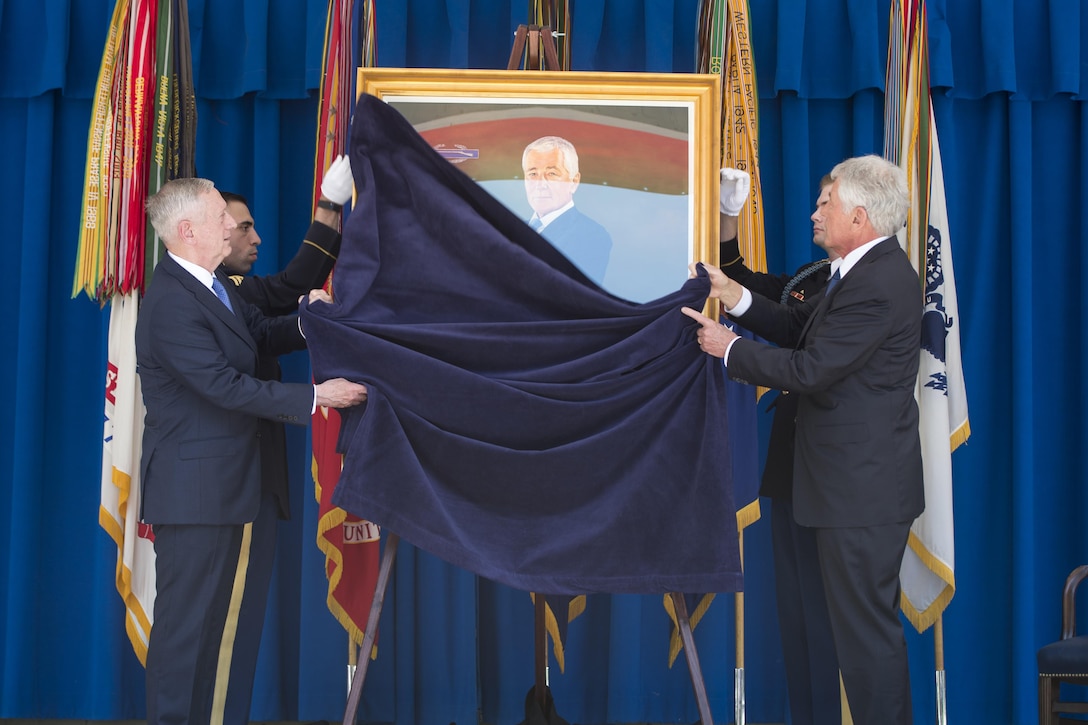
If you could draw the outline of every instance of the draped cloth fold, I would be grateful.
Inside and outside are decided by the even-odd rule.
[[[685,281],[677,292],[644,304],[622,300],[600,289],[523,221],[428,146],[399,112],[367,94],[357,102],[349,150],[358,198],[347,221],[333,283],[335,303],[307,305],[302,312],[316,380],[340,376],[368,384],[369,398],[365,406],[343,410],[340,446],[346,457],[333,503],[462,568],[519,589],[558,594],[601,592],[736,591],[742,583],[731,482],[723,364],[700,351],[692,322],[679,311],[682,306],[702,307],[710,287],[705,275]]]

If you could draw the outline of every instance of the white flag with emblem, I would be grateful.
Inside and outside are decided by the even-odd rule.
[[[116,294],[112,299],[109,328],[101,489],[100,524],[117,544],[116,587],[126,606],[126,631],[137,657],[145,664],[155,596],[155,554],[149,526],[140,524],[140,460],[142,445],[144,410],[136,367],[135,330],[139,303],[138,294],[134,292],[127,295]]]

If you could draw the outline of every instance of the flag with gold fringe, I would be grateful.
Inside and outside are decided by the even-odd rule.
[[[568,626],[572,622],[585,611],[587,600],[586,595],[579,595],[573,596],[548,594],[544,596],[545,612],[545,630],[552,642],[553,654],[561,673],[565,671],[565,656]],[[530,593],[530,600],[535,606],[537,593]]]
[[[766,272],[762,195],[758,160],[758,139],[759,125],[757,88],[747,0],[703,0],[700,10],[699,71],[721,75],[722,123],[720,166],[736,168],[747,172],[751,180],[749,198],[738,218],[738,240],[742,254],[751,270]],[[751,420],[752,425],[730,425],[731,435],[742,437],[732,441],[735,464],[743,469],[734,471],[734,488],[738,509],[738,526],[742,529],[760,518],[758,498],[758,454],[755,437],[755,399],[749,386],[740,386],[740,392],[731,391],[730,411],[734,419]]]
[[[761,187],[758,160],[758,97],[747,0],[702,0],[699,7],[697,72],[718,74],[721,78],[721,135],[720,166],[741,169],[750,175],[751,182],[749,198],[738,218],[738,240],[742,254],[754,271],[766,271],[766,264]],[[732,449],[734,494],[737,507],[737,526],[741,531],[761,517],[758,495],[759,469],[756,412],[757,390],[730,380],[727,384],[727,405],[731,421],[728,444]],[[684,594],[692,630],[696,627],[713,601],[714,593]],[[669,665],[673,664],[683,647],[672,599],[666,595],[663,602],[673,624],[670,642]],[[738,333],[750,337],[750,333],[737,326]],[[737,593],[738,618],[742,599]]]
[[[317,545],[325,556],[328,585],[326,602],[330,611],[356,645],[361,646],[375,588],[379,564],[380,532],[379,527],[332,504],[332,496],[340,476],[342,457],[336,450],[341,418],[336,410],[321,408],[312,416],[312,476],[319,508]],[[354,0],[329,0],[325,35],[323,70],[320,88],[314,173],[313,203],[315,208],[320,195],[320,184],[325,172],[338,155],[345,152],[354,100],[354,28],[356,8]],[[375,65],[375,0],[366,0],[359,7],[362,33],[360,65],[367,67]],[[334,291],[335,269],[325,288]],[[376,657],[376,646],[369,655]]]
[[[192,147],[191,135],[196,128],[190,69],[186,82],[179,82],[178,73],[191,62],[188,50],[188,26],[184,0],[118,0],[113,12],[93,100],[84,183],[78,251],[72,297],[82,292],[101,305],[110,304],[99,521],[118,547],[115,581],[126,608],[126,632],[140,663],[145,662],[155,594],[155,558],[151,528],[139,523],[140,495],[139,469],[144,410],[136,368],[134,336],[140,297],[156,243],[146,219],[143,202],[169,178],[182,174],[192,176],[191,152],[184,154],[186,164],[178,164],[180,143]],[[189,120],[183,123],[177,114],[182,106],[191,109]]]
[[[952,477],[951,452],[968,439],[970,429],[959,339],[960,328],[940,152],[930,97],[926,7],[924,0],[893,0],[891,8],[889,52],[885,108],[885,157],[906,170],[912,207],[900,239],[924,285],[923,331],[916,396],[919,406],[926,509],[912,526],[900,574],[902,590],[901,607],[908,620],[920,632],[937,622],[955,593]]]
[[[134,293],[126,295],[116,294],[112,300],[109,325],[101,490],[99,521],[118,547],[114,582],[126,608],[125,627],[131,644],[140,662],[145,663],[153,613],[155,594],[155,554],[150,527],[139,522],[140,489],[139,472],[144,412],[136,363],[134,334],[139,302],[138,296]]]

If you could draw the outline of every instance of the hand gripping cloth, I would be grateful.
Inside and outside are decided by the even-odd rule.
[[[350,158],[358,197],[347,220],[333,282],[334,304],[307,304],[302,314],[316,380],[343,377],[368,385],[367,404],[342,411],[340,447],[346,458],[333,503],[456,565],[515,588],[551,594],[699,592],[736,591],[742,582],[730,471],[724,371],[721,360],[702,353],[695,338],[696,324],[679,311],[683,305],[701,309],[710,288],[705,276],[685,280],[678,291],[649,303],[631,303],[604,292],[513,213],[432,149],[397,111],[375,97],[363,95],[357,105],[350,139]]]

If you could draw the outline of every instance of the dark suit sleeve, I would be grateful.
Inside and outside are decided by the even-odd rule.
[[[244,359],[251,365],[255,357],[244,356],[244,341],[230,327],[210,321],[207,313],[189,304],[171,304],[164,302],[155,306],[155,324],[146,326],[148,359],[154,359],[168,374],[169,378],[215,407],[265,418],[304,425],[308,422],[313,398],[312,386],[259,380],[239,362]],[[290,328],[294,321],[290,318],[261,318],[262,322],[255,327],[248,324],[254,315],[261,316],[254,306],[245,305],[244,315],[251,333],[259,347],[262,339],[295,340],[296,346],[301,338],[296,326],[293,334]]]
[[[264,276],[231,276],[231,280],[236,284],[239,294],[248,302],[256,306],[267,315],[284,315],[298,310],[298,298],[312,290],[323,286],[336,260],[341,242],[341,235],[334,229],[315,221],[311,225],[295,256],[280,273]]]
[[[822,297],[819,295],[806,302],[790,304],[780,303],[753,293],[751,307],[742,315],[731,317],[744,328],[781,347],[793,348],[799,342],[802,330]]]
[[[871,356],[888,338],[893,317],[888,295],[879,288],[880,278],[859,276],[848,285],[844,284],[828,302],[814,312],[812,330],[806,333],[804,348],[799,350],[776,348],[743,339],[737,341],[730,349],[728,361],[729,374],[737,379],[778,389],[804,393],[822,391],[865,366]]]
[[[747,288],[756,295],[778,300],[784,288],[791,278],[791,275],[778,275],[753,271],[745,265],[745,261],[740,252],[738,240],[734,238],[720,242],[719,255],[720,268],[728,277]]]

